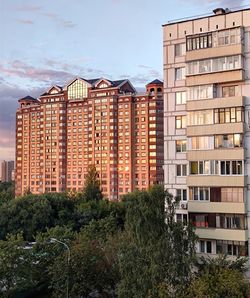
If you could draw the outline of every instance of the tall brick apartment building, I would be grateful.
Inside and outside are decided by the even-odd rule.
[[[76,78],[63,87],[53,86],[37,99],[28,96],[19,100],[20,105],[16,114],[16,196],[21,195],[28,189],[35,194],[47,192],[61,192],[67,190],[79,191],[83,188],[85,176],[89,166],[94,163],[98,172],[103,192],[110,200],[117,200],[120,195],[139,189],[146,189],[151,185],[158,183],[163,183],[163,98],[162,93],[163,85],[161,81],[156,80],[146,85],[146,94],[138,94],[132,85],[128,80],[111,81],[103,78],[88,80],[80,78]]]

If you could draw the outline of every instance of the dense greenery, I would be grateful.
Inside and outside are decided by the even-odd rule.
[[[175,209],[178,202],[160,186],[156,186],[148,191],[139,191],[126,195],[122,202],[110,202],[103,199],[100,191],[99,184],[92,182],[98,180],[96,175],[90,175],[90,185],[94,186],[85,185],[83,192],[74,194],[70,193],[35,195],[30,194],[20,198],[3,200],[0,206],[0,287],[0,297],[58,297],[66,297],[67,285],[69,290],[69,297],[146,297],[150,298],[157,297],[250,297],[249,283],[244,279],[245,259],[240,259],[235,262],[230,261],[226,258],[212,259],[199,259],[198,263],[195,254],[195,248],[196,237],[192,227],[176,223],[174,219]],[[70,254],[65,245],[51,240],[53,237],[69,246]]]
[[[155,187],[147,192],[136,192],[125,197],[127,204],[127,209],[125,225],[124,238],[121,248],[121,253],[118,258],[120,267],[121,279],[118,285],[118,292],[120,297],[145,297],[149,295],[157,298],[158,288],[163,282],[169,286],[169,294],[175,295],[190,278],[192,265],[194,258],[194,248],[196,237],[192,228],[188,226],[187,228],[180,223],[174,222],[174,212],[176,203],[170,195],[160,187]],[[165,211],[165,199],[168,203],[168,207]]]
[[[0,205],[14,198],[15,193],[15,189],[14,182],[0,182]]]

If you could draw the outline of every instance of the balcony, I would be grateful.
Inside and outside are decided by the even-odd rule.
[[[229,187],[227,186],[234,187],[244,187],[245,183],[245,176],[240,176],[236,175],[232,176],[226,175],[221,176],[217,175],[203,175],[205,176],[197,175],[188,175],[186,179],[188,187],[189,186],[193,186],[200,187],[198,186],[218,187]]]
[[[243,160],[244,158],[244,149],[242,148],[225,148],[227,149],[223,149],[203,150],[199,150],[187,151],[187,160],[193,161],[196,160],[224,160],[226,155],[228,160]]]
[[[248,241],[248,234],[247,230],[242,230],[234,229],[236,230],[230,229],[210,228],[196,228],[195,232],[198,237],[204,239],[226,240],[235,241],[241,241],[243,242]]]
[[[244,203],[240,203],[222,202],[209,202],[197,201],[189,200],[188,205],[188,210],[189,212],[198,213],[202,212],[207,213],[230,213],[235,214],[235,213],[239,214],[243,214],[246,212]]]
[[[233,107],[244,106],[244,97],[242,96],[234,96],[236,97],[231,97],[217,98],[211,99],[195,100],[191,100],[187,101],[187,111],[192,111],[206,109],[222,108]]]
[[[218,83],[235,82],[244,80],[244,72],[241,68],[236,70],[231,70],[216,72],[203,74],[189,75],[186,76],[186,86],[191,86]]]
[[[243,55],[244,51],[244,49],[243,44],[233,44],[231,45],[224,46],[218,47],[214,47],[196,50],[191,51],[187,51],[186,56],[186,62],[187,62],[204,59],[220,57],[226,56],[230,56],[239,54]]]
[[[200,136],[218,134],[224,134],[243,133],[244,131],[244,124],[243,122],[239,122],[237,123],[228,123],[218,124],[204,125],[188,126],[186,130],[187,137],[188,136]]]

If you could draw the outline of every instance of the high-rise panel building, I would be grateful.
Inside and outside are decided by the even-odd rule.
[[[13,180],[12,173],[14,169],[14,161],[4,161],[6,160],[2,161],[1,166],[1,181],[4,182],[9,182]]]
[[[234,11],[218,8],[210,15],[173,21],[163,26],[164,36],[164,163],[165,176],[164,184],[171,193],[181,199],[180,205],[176,216],[178,221],[191,221],[196,228],[196,232],[199,237],[197,252],[201,254],[216,255],[223,253],[233,256],[244,256],[248,255],[250,241],[250,92],[250,9],[246,9]]]
[[[123,194],[139,189],[147,189],[150,185],[163,183],[163,83],[157,79],[146,85],[146,93],[139,94],[128,80],[111,81],[103,78],[88,80],[80,78],[76,78],[63,87],[57,86],[52,86],[37,99],[28,96],[19,100],[20,105],[16,114],[16,195],[21,195],[29,189],[32,193],[57,192],[68,190],[80,191],[83,187],[89,165],[95,164],[103,192],[110,200],[117,200]]]

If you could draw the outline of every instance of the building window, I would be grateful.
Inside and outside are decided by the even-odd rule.
[[[222,97],[231,97],[235,96],[235,94],[236,86],[224,86],[226,87],[222,87]]]
[[[186,128],[186,116],[176,116],[175,119],[176,129]]]
[[[191,161],[190,164],[190,174],[193,175],[209,175],[211,171],[210,170],[210,161]]]
[[[240,34],[241,36],[240,28],[236,28],[232,29],[229,29],[221,31],[218,32],[218,38],[217,40],[218,46],[223,46],[232,44],[236,44],[240,43]]]
[[[243,139],[242,134],[227,134],[225,135],[216,135],[215,138],[215,147],[216,149],[221,148],[229,148],[242,147],[243,145]]]
[[[242,229],[240,230],[246,229],[246,219],[245,215],[241,214],[221,214],[221,213],[216,215],[216,228],[229,229]]]
[[[244,115],[243,111],[243,107],[233,107],[231,108],[225,108],[215,109],[214,112],[214,123],[220,123],[218,124],[224,123],[228,123],[243,122]]]
[[[183,104],[187,103],[186,102],[186,92],[184,91],[180,91],[182,92],[177,92],[175,93],[176,105]]]
[[[185,67],[181,67],[179,68],[175,68],[175,80],[181,80],[185,79]]]
[[[180,223],[187,224],[187,214],[178,214],[177,212],[176,217],[176,221]]]
[[[212,46],[212,33],[208,33],[206,34],[202,34],[195,36],[187,37],[186,45],[187,49],[187,51],[196,50],[206,48],[211,48]]]
[[[228,187],[226,188],[222,188],[220,189],[220,193],[219,197],[217,194],[216,199],[220,198],[219,199],[219,201],[224,202],[244,202],[244,195],[243,188],[238,188],[236,187],[232,188]]]
[[[199,243],[199,252],[202,253],[212,253],[212,242],[210,241],[200,240]]]
[[[185,140],[177,140],[176,143],[176,152],[186,152],[186,145],[187,141]]]
[[[182,201],[187,201],[187,190],[185,189],[177,189],[176,191],[176,195],[177,199],[181,200]]]
[[[213,85],[212,84],[210,85],[203,85],[191,87],[190,86],[187,90],[187,100],[195,100],[208,99],[216,97],[215,94],[215,89]]]
[[[77,99],[86,98],[87,96],[87,84],[84,82],[80,80],[77,80],[71,84],[68,88],[68,99]]]
[[[179,176],[186,176],[187,174],[187,165],[185,164],[178,164],[180,165],[176,165],[176,175]]]
[[[188,138],[188,149],[191,150],[207,150],[214,149],[214,137],[212,136],[203,136],[201,137],[192,137]]]
[[[189,198],[190,200],[203,201],[210,201],[210,189],[207,187],[190,187],[189,190]]]
[[[221,161],[220,164],[220,174],[223,175],[242,175],[243,173],[243,162],[239,160],[240,161]]]
[[[209,227],[215,228],[215,214],[205,214],[207,213],[200,214],[194,213],[190,213],[189,216],[190,222],[197,228],[211,228]]]
[[[231,29],[223,30],[222,31],[196,35],[188,37],[186,43],[187,51],[196,50],[206,48],[216,47],[229,45],[232,44],[239,44],[241,41],[241,32],[240,28],[235,28]],[[216,29],[218,29],[218,25],[216,25]]]
[[[180,44],[176,44],[175,47],[175,55],[176,57],[181,56],[183,56],[185,53],[185,43],[178,43]]]
[[[188,125],[202,125],[213,124],[213,110],[202,110],[200,111],[189,112],[188,114]]]
[[[191,161],[190,164],[190,175],[241,175],[244,173],[243,168],[243,163],[241,160],[237,161],[231,160],[233,161],[225,161],[211,160],[209,161]]]
[[[235,241],[217,240],[216,243],[216,253],[219,254],[224,254],[236,256],[247,256],[248,254],[248,243],[246,242]]]
[[[234,56],[230,56],[217,58],[202,60],[194,61],[187,63],[187,75],[193,75],[207,73],[232,70],[242,68],[242,60],[240,55],[236,55]]]

